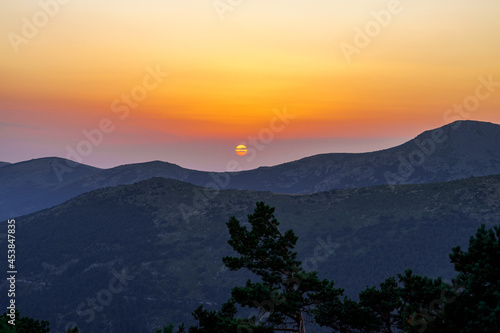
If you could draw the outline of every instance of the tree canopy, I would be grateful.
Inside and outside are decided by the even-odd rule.
[[[193,314],[200,324],[189,329],[189,333],[214,332],[306,332],[306,326],[313,323],[329,328],[334,332],[461,332],[500,332],[500,226],[488,231],[483,224],[470,239],[468,250],[464,251],[459,247],[453,248],[450,258],[458,275],[449,283],[441,279],[415,275],[410,268],[396,277],[389,277],[377,287],[368,287],[359,294],[359,301],[343,296],[343,289],[335,288],[333,281],[319,279],[315,271],[307,272],[303,269],[294,249],[298,238],[291,229],[283,233],[278,229],[279,223],[274,215],[274,208],[258,201],[253,214],[248,215],[249,229],[241,224],[234,216],[227,222],[230,238],[228,242],[239,256],[228,256],[223,258],[224,264],[232,271],[245,269],[255,274],[256,278],[232,289],[231,300],[218,311],[206,311],[201,305]],[[237,306],[259,309],[258,314],[246,319],[237,319]]]
[[[316,272],[305,272],[297,258],[297,253],[293,251],[298,238],[291,229],[283,233],[278,229],[279,223],[274,214],[275,209],[262,202],[258,202],[253,214],[247,216],[251,227],[250,231],[235,218],[231,217],[227,224],[231,238],[228,242],[240,256],[236,257],[224,257],[223,262],[231,270],[236,271],[244,268],[257,275],[258,279],[254,281],[248,280],[245,286],[232,288],[232,298],[241,306],[260,309],[259,315],[252,319],[274,327],[274,331],[305,332],[306,322],[312,320],[316,307],[327,300],[340,302],[339,296],[343,293],[342,289],[335,288],[333,281],[319,279]]]
[[[47,333],[50,331],[50,327],[49,322],[45,321],[36,320],[32,318],[28,317],[21,317],[20,313],[16,308],[15,313],[15,325],[11,325],[9,322],[12,318],[5,312],[0,318],[0,332],[5,333],[13,333],[17,332],[30,333]]]

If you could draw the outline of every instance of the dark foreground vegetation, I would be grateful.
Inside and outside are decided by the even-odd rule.
[[[239,256],[222,258],[225,266],[232,271],[246,269],[255,274],[256,278],[232,289],[231,298],[217,310],[206,310],[202,304],[192,313],[197,324],[188,328],[183,324],[178,327],[168,325],[156,331],[166,333],[231,333],[312,332],[319,330],[340,332],[500,332],[500,226],[487,230],[483,224],[470,239],[467,252],[456,246],[449,256],[457,275],[449,282],[413,274],[410,269],[395,277],[389,277],[377,287],[369,287],[360,293],[357,301],[344,295],[344,290],[335,286],[333,281],[318,278],[317,272],[304,270],[294,250],[298,237],[290,230],[283,232],[278,229],[279,223],[273,214],[275,209],[259,201],[253,214],[248,216],[249,230],[233,216],[227,223],[230,235],[229,243]],[[0,332],[49,332],[49,323],[21,317],[14,328],[8,324],[9,317],[5,313],[0,319]],[[79,332],[75,329],[67,332]]]

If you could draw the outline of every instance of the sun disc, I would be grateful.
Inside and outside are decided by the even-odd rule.
[[[247,147],[244,145],[238,145],[235,150],[236,154],[238,154],[240,156],[244,156],[247,152]]]

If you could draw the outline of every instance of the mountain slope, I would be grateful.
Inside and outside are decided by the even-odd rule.
[[[9,165],[12,163],[4,162],[0,162],[0,167],[7,166],[5,165]]]
[[[28,213],[58,204],[76,195],[100,188],[133,183],[153,177],[171,178],[206,187],[220,187],[228,189],[243,189],[284,193],[312,193],[334,189],[353,188],[389,184],[415,184],[447,181],[469,177],[500,174],[500,125],[473,121],[459,121],[434,130],[425,132],[409,142],[393,148],[375,152],[356,154],[322,154],[271,167],[263,167],[253,170],[231,174],[225,173],[212,173],[185,169],[174,164],[156,161],[145,163],[126,165],[104,170],[81,166],[83,172],[68,172],[60,168],[59,177],[55,171],[51,173],[25,170],[25,163],[36,165],[37,161],[49,164],[50,158],[14,164],[0,169],[0,181],[10,179],[5,190],[0,192],[0,204],[7,208],[0,210],[0,220]],[[42,181],[44,186],[39,186],[37,177],[43,178],[52,177],[51,182]],[[65,164],[66,160],[52,159],[52,163]],[[58,178],[64,180],[58,183]]]
[[[41,158],[3,166],[0,170],[0,212],[0,221],[10,218],[56,205],[70,198],[82,193],[80,189],[65,186],[72,183],[76,180],[95,173],[102,169],[95,168],[85,165],[72,162],[59,158]],[[70,170],[62,177],[58,177],[58,170]],[[64,191],[59,190],[64,187]]]
[[[244,172],[231,183],[230,187],[286,193],[311,193],[333,189],[361,187],[388,184],[415,184],[447,181],[474,176],[500,174],[500,125],[490,123],[471,121],[459,121],[440,128],[422,133],[414,139],[394,148],[369,153],[347,154],[321,154],[273,167],[259,169]]]
[[[125,165],[107,169],[96,168],[59,158],[42,158],[14,164],[3,168],[0,172],[0,182],[5,185],[0,188],[0,205],[6,209],[0,210],[0,221],[29,213],[59,204],[75,196],[97,189],[112,186],[130,184],[154,177],[161,177],[182,180],[190,180],[196,183],[206,183],[211,179],[209,173],[185,169],[174,164],[156,161],[146,163]]]
[[[209,307],[216,307],[229,297],[231,287],[243,283],[247,276],[225,270],[221,261],[222,256],[234,254],[227,244],[229,236],[224,223],[233,215],[246,223],[246,215],[252,212],[256,201],[264,201],[275,207],[281,230],[293,229],[299,237],[297,249],[305,267],[319,271],[320,276],[332,279],[350,295],[354,295],[366,286],[375,284],[410,267],[418,274],[450,277],[453,271],[448,258],[452,246],[465,244],[481,223],[491,225],[500,221],[500,175],[433,184],[397,186],[393,190],[387,186],[330,191],[304,195],[290,195],[238,190],[215,191],[168,179],[155,178],[130,185],[102,189],[81,195],[56,207],[16,219],[16,259],[19,266],[17,304],[24,314],[49,319],[57,332],[62,331],[67,323],[74,322],[86,332],[151,332],[154,327],[172,321],[191,321],[190,312],[203,302]],[[100,298],[103,303],[93,310],[87,301]],[[117,287],[116,276],[121,276],[123,289]],[[0,240],[0,246],[6,247],[5,233]],[[0,292],[5,293],[6,281],[0,284]]]

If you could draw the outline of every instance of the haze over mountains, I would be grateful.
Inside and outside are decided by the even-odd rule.
[[[394,148],[368,153],[336,153],[316,155],[299,160],[271,167],[265,167],[231,174],[206,172],[186,169],[170,163],[156,161],[145,163],[125,165],[109,169],[101,169],[79,164],[58,158],[44,158],[6,165],[0,168],[0,203],[1,207],[0,220],[22,215],[59,204],[75,196],[95,189],[133,183],[153,177],[170,178],[206,187],[215,187],[264,191],[279,193],[312,193],[334,189],[353,188],[378,185],[414,184],[439,182],[465,178],[500,174],[500,125],[475,121],[459,121],[431,131],[424,132],[414,139]]]

